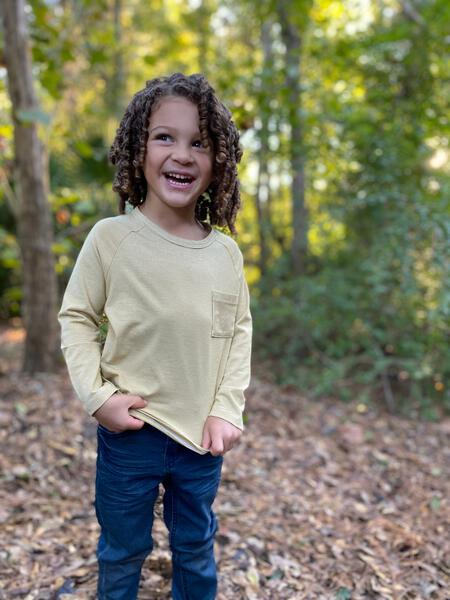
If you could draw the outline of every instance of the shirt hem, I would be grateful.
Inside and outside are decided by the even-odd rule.
[[[178,432],[176,431],[163,421],[139,409],[129,409],[129,414],[153,426],[187,448],[201,455],[208,453],[209,451],[193,442]]]

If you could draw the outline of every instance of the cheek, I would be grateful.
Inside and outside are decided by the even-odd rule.
[[[144,160],[143,165],[143,169],[144,173],[154,173],[157,169],[160,162],[160,158],[158,157],[158,153],[154,151],[150,154],[148,150],[147,151]]]
[[[149,177],[151,174],[151,168],[149,163],[146,159],[142,167],[142,170],[147,181],[148,181]]]

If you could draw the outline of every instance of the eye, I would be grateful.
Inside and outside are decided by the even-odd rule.
[[[211,146],[212,145],[206,146],[204,145],[201,139],[199,139],[192,142],[193,147],[197,148],[202,151],[204,152],[208,152],[210,150]]]
[[[164,141],[168,141],[172,138],[171,137],[169,134],[165,133],[159,133],[161,134],[157,134],[154,139]]]

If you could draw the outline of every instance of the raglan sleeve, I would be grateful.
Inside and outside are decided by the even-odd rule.
[[[101,376],[101,347],[99,326],[106,300],[106,278],[104,257],[102,258],[99,248],[97,223],[89,233],[81,249],[64,294],[58,317],[61,329],[61,347],[73,387],[89,414],[93,414],[118,389],[115,385]]]
[[[243,258],[241,252],[238,248],[238,269],[240,284],[234,331],[224,372],[211,409],[209,415],[219,417],[231,423],[237,427],[243,430],[243,414],[245,406],[245,397],[244,393],[250,384],[251,370],[252,328],[252,318],[250,310],[250,299],[249,290],[243,268]]]

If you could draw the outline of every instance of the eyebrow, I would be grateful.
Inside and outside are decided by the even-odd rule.
[[[151,133],[156,130],[159,129],[165,129],[174,131],[172,130],[176,129],[168,125],[159,125],[161,126],[157,126],[151,129],[149,133]],[[200,130],[197,130],[194,134],[195,136],[200,135]]]

